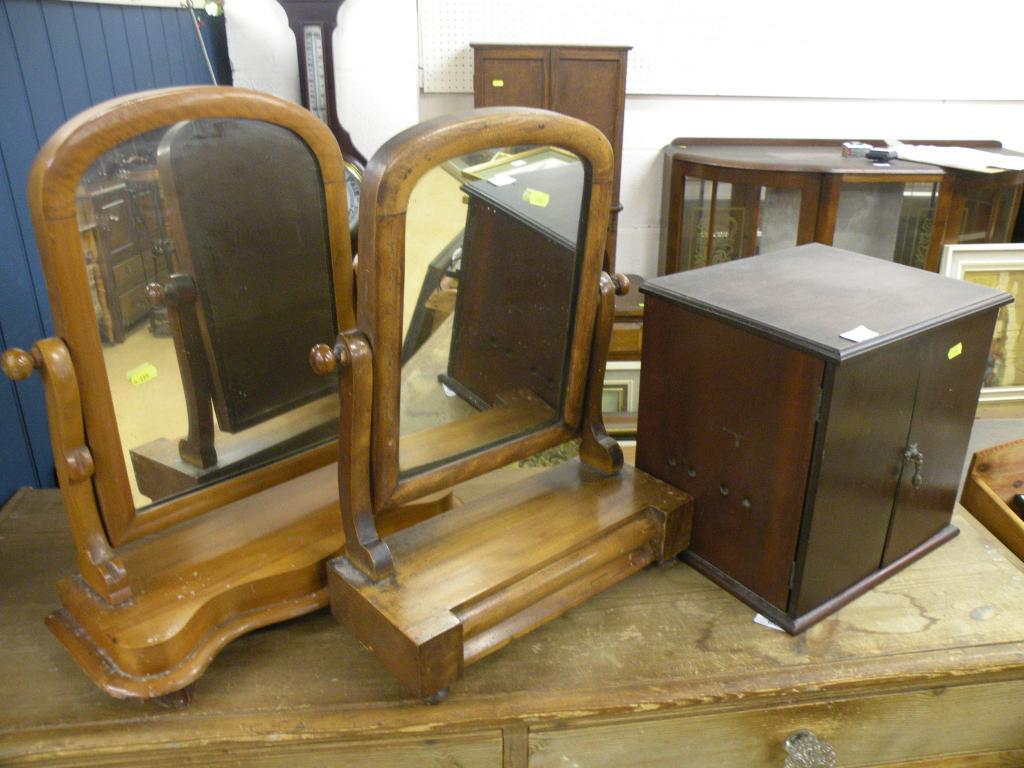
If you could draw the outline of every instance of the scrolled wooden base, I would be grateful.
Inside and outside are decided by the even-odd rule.
[[[606,476],[573,460],[387,538],[396,564],[394,575],[374,582],[341,556],[327,566],[332,613],[365,644],[412,694],[427,701],[459,680],[464,668],[653,562],[672,558],[688,545],[693,502],[688,496],[640,471],[625,466],[620,475]]]
[[[116,605],[101,597],[79,576],[66,577],[57,584],[62,607],[47,618],[46,624],[97,686],[117,698],[153,698],[170,696],[195,682],[219,652],[230,640],[255,629],[300,616],[325,606],[328,602],[324,561],[340,552],[344,542],[335,479],[336,465],[330,465],[221,508],[155,536],[134,542],[116,550],[132,578],[132,597]],[[449,493],[429,497],[419,504],[397,509],[382,520],[382,531],[389,533],[451,508],[458,501]]]

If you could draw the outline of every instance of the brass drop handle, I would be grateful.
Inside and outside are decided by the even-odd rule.
[[[783,768],[835,768],[837,761],[835,750],[827,741],[821,740],[812,732],[808,730],[798,730],[787,737],[783,745],[787,755]]]
[[[912,484],[914,488],[919,488],[922,484],[923,480],[921,474],[921,469],[923,465],[924,459],[923,455],[920,450],[917,443],[910,443],[903,454],[904,460],[913,462],[915,466],[915,470],[912,479]]]

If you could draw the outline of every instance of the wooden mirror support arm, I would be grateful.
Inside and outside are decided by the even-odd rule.
[[[114,554],[99,516],[91,480],[95,470],[93,458],[86,444],[78,382],[68,348],[61,339],[47,338],[37,342],[30,352],[14,348],[6,350],[2,357],[2,367],[5,374],[13,380],[24,380],[36,369],[40,369],[49,415],[50,434],[58,480],[77,552],[77,559],[81,576],[91,589],[111,604],[119,604],[129,599],[132,595],[127,573],[123,564]]]
[[[179,441],[179,453],[183,461],[204,470],[217,464],[217,456],[214,441],[214,430],[210,375],[203,347],[197,308],[197,291],[194,279],[187,274],[172,274],[167,284],[150,283],[146,287],[146,295],[151,305],[166,307],[184,392],[188,422],[188,436]]]
[[[623,454],[618,442],[608,435],[604,426],[602,408],[602,393],[615,310],[614,303],[615,295],[623,295],[629,290],[629,280],[623,275],[602,273],[600,278],[598,311],[594,330],[584,410],[584,422],[579,453],[581,461],[607,475],[618,474],[623,464]]]
[[[366,337],[358,331],[350,331],[339,335],[333,349],[324,344],[315,345],[310,353],[310,365],[318,375],[328,375],[337,369],[340,401],[338,483],[342,522],[345,539],[343,554],[357,569],[375,582],[394,574],[394,565],[390,550],[382,540],[374,519],[370,480],[370,442],[373,388],[372,381],[372,354]]]

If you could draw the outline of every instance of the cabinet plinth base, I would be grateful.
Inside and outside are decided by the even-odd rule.
[[[941,545],[958,535],[959,529],[952,525],[947,525],[903,556],[858,581],[820,605],[798,616],[793,616],[771,604],[713,565],[691,551],[682,552],[680,559],[791,634],[800,634]]]
[[[380,658],[385,667],[415,696],[424,700],[459,680],[465,666],[493,652],[653,562],[671,559],[688,545],[692,512],[690,496],[628,465],[619,475],[608,477],[573,460],[389,537],[388,542],[396,566],[394,576],[374,583],[342,556],[330,561],[327,569],[332,613]]]

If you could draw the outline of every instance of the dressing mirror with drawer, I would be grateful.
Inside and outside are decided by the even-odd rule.
[[[13,379],[42,371],[58,479],[78,553],[78,573],[58,585],[62,606],[46,622],[98,686],[115,696],[150,698],[182,690],[198,677],[221,647],[241,633],[313,610],[327,602],[322,563],[343,543],[332,471],[339,411],[333,382],[316,377],[305,362],[309,346],[321,337],[355,325],[343,160],[332,134],[312,113],[282,100],[242,89],[207,87],[144,92],[101,104],[67,122],[42,149],[31,172],[29,195],[57,333],[28,350],[7,350],[3,368]]]
[[[314,369],[340,376],[339,488],[346,543],[342,554],[327,565],[332,611],[415,696],[440,699],[468,665],[650,563],[674,556],[687,543],[691,510],[688,496],[623,464],[621,449],[605,432],[601,415],[601,393],[616,292],[627,284],[601,272],[613,168],[611,148],[597,129],[573,118],[539,110],[501,108],[441,118],[414,127],[387,142],[367,166],[362,193],[357,328],[312,349]],[[528,476],[497,494],[487,495],[389,537],[380,529],[397,507],[546,450],[573,453],[576,440],[579,456]]]

